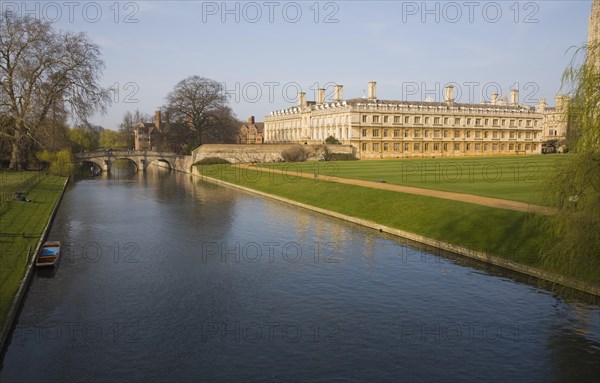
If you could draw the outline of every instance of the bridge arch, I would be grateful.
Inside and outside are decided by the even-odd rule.
[[[173,170],[174,168],[174,164],[171,162],[174,162],[164,158],[155,158],[157,159],[153,159],[149,160],[147,166],[149,166],[155,164],[160,167],[165,167],[164,165],[166,164],[166,166],[169,170]]]
[[[115,162],[128,162],[129,164],[133,164],[135,167],[136,172],[143,171],[146,169],[139,159],[136,161],[137,160],[132,158],[126,157],[115,157],[111,162],[111,167],[114,167]]]

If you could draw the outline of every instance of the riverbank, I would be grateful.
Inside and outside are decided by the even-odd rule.
[[[472,258],[481,260],[519,272],[600,296],[599,276],[592,270],[580,270],[577,275],[562,275],[559,270],[554,270],[543,264],[539,255],[539,249],[545,239],[540,227],[540,217],[535,214],[499,209],[462,202],[343,184],[273,173],[265,173],[248,168],[242,169],[219,165],[211,167],[195,168],[192,172],[208,180],[254,192],[382,231],[397,235]]]
[[[34,269],[33,265],[34,257],[30,254],[36,254],[44,240],[68,182],[64,177],[46,176],[37,182],[20,191],[34,202],[9,201],[0,208],[0,320],[1,327],[0,334],[0,351],[2,348],[12,326],[13,321],[17,314],[20,303]]]

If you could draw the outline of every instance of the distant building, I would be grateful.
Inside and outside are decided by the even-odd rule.
[[[134,127],[134,138],[135,150],[159,150],[166,147],[166,138],[165,133],[168,129],[170,124],[169,125],[168,113],[165,113],[165,119],[163,120],[160,110],[156,110],[154,122],[150,123],[139,122]]]
[[[255,123],[254,116],[250,116],[245,124],[240,127],[237,137],[237,144],[262,144],[264,140],[263,139],[263,133],[264,123]]]
[[[323,143],[327,137],[332,136],[343,143],[354,146],[358,158],[400,158],[409,157],[509,155],[541,153],[544,134],[545,113],[552,114],[560,113],[554,108],[545,109],[545,101],[534,108],[519,103],[519,91],[513,88],[510,93],[510,101],[505,97],[500,101],[498,94],[492,95],[491,101],[478,104],[457,103],[454,99],[453,86],[447,86],[444,90],[444,102],[423,102],[376,99],[376,82],[369,82],[367,98],[343,99],[343,85],[335,85],[333,101],[325,101],[325,89],[317,90],[317,101],[307,101],[305,93],[299,93],[297,106],[272,112],[265,119],[265,143]],[[565,121],[557,117],[556,124]],[[562,128],[556,127],[557,132],[563,132]]]

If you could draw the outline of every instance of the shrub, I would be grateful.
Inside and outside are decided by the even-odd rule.
[[[231,163],[227,160],[219,157],[207,157],[193,164],[196,165],[208,165],[225,164],[229,164]]]
[[[301,162],[306,161],[307,157],[308,157],[306,152],[303,147],[299,146],[295,146],[284,150],[281,154],[281,155],[285,162]]]
[[[325,143],[331,145],[338,145],[342,143],[334,137],[332,136],[330,136],[326,138]]]
[[[52,152],[45,150],[37,153],[37,158],[41,161],[50,165],[49,170],[50,174],[61,176],[69,176],[73,174],[74,165],[73,164],[72,154],[70,150],[66,149],[56,152]]]
[[[354,154],[348,153],[328,153],[326,160],[329,161],[343,161],[358,160],[358,159]]]

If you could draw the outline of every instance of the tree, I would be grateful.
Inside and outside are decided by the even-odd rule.
[[[563,158],[546,187],[548,203],[558,208],[558,213],[546,219],[545,225],[549,230],[549,237],[543,255],[547,263],[557,265],[567,273],[573,274],[578,270],[586,270],[593,279],[598,280],[600,267],[600,180],[600,69],[597,46],[592,43],[578,53],[587,53],[586,58],[582,64],[576,64],[577,53],[572,64],[565,72],[563,85],[572,88],[569,93],[570,99],[567,110],[569,121],[574,121],[569,137],[572,154]]]
[[[43,148],[45,143],[36,140],[35,131],[42,128],[52,116],[53,111],[68,111],[73,119],[84,121],[97,110],[105,111],[106,106],[110,103],[109,91],[100,87],[99,82],[104,64],[100,57],[99,47],[88,40],[86,34],[58,31],[54,30],[50,23],[26,16],[22,17],[6,10],[0,16],[0,114],[7,115],[12,124],[0,127],[0,134],[11,142],[10,169],[20,169],[30,154],[32,141]]]
[[[105,130],[100,133],[99,138],[99,148],[111,148],[120,149],[131,148],[131,146],[128,146],[127,138],[124,133],[111,130]]]
[[[135,136],[134,135],[134,128],[137,123],[142,122],[150,122],[152,118],[148,114],[140,112],[138,108],[134,112],[128,111],[123,115],[122,121],[119,125],[119,132],[121,132],[125,138],[127,148],[133,148]]]
[[[91,151],[97,149],[99,145],[97,135],[90,129],[81,126],[74,128],[69,131],[69,138],[72,144],[72,152],[77,153],[87,151]]]
[[[194,133],[195,139],[194,145],[201,145],[209,139],[213,140],[222,133],[219,130],[220,122],[225,121],[228,112],[231,117],[231,110],[226,106],[227,99],[220,84],[212,80],[197,76],[191,76],[179,82],[167,96],[167,104],[166,108],[169,113],[172,123],[181,127],[185,126]]]

